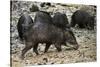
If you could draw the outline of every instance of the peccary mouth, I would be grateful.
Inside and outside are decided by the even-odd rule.
[[[78,44],[74,44],[66,43],[66,46],[69,47],[68,50],[74,50],[72,49],[76,50],[80,47],[79,46]]]

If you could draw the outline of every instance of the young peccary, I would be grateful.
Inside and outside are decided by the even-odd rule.
[[[23,35],[28,29],[33,22],[32,18],[27,14],[23,14],[19,19],[17,26],[18,33],[21,40],[23,40]]]
[[[73,13],[71,22],[71,26],[74,27],[77,23],[80,28],[94,29],[94,16],[92,16],[88,13],[86,11],[78,10],[77,11]]]
[[[43,52],[47,52],[51,44],[54,44],[58,51],[61,51],[61,45],[64,44],[66,45],[66,43],[70,43],[73,49],[78,49],[78,44],[75,37],[73,33],[70,29],[66,30],[64,30],[50,23],[52,20],[51,18],[51,21],[49,21],[51,17],[50,16],[50,15],[44,12],[37,12],[36,16],[37,18],[35,18],[34,26],[33,24],[30,29],[24,34],[25,42],[25,47],[22,51],[22,55],[21,55],[23,59],[24,57],[24,55],[29,49],[33,48],[33,50],[38,56],[38,53],[37,48],[39,43],[46,43],[45,51]],[[40,16],[38,15],[39,17],[38,19],[37,14],[44,15],[44,16],[48,16],[43,19],[43,16],[40,18]]]

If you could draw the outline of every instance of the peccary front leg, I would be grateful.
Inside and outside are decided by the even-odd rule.
[[[51,44],[52,43],[46,43],[46,45],[44,53],[46,53],[48,50]]]
[[[61,50],[61,44],[57,43],[56,42],[55,46],[59,53]]]
[[[73,27],[76,25],[75,21],[73,22],[72,20],[70,25]]]
[[[26,42],[26,43],[25,47],[22,51],[21,59],[24,59],[24,56],[27,51],[32,48],[32,42]]]

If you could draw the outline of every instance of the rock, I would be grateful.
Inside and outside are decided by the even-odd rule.
[[[43,61],[48,62],[48,59],[47,58],[43,58]]]

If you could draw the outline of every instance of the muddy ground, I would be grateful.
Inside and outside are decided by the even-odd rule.
[[[31,65],[39,65],[56,64],[66,64],[71,63],[88,62],[95,62],[97,60],[96,49],[96,25],[94,30],[80,29],[76,27],[77,28],[71,28],[75,35],[77,41],[79,45],[79,49],[77,50],[67,50],[67,47],[63,46],[62,45],[62,50],[61,52],[57,52],[56,47],[55,49],[54,45],[51,46],[47,53],[43,53],[45,46],[45,44],[39,44],[38,51],[39,51],[39,55],[36,55],[32,50],[32,49],[27,52],[25,56],[25,59],[23,60],[22,61],[20,57],[21,53],[21,50],[24,48],[25,44],[20,41],[18,35],[18,33],[16,27],[18,20],[21,14],[21,13],[28,12],[30,16],[34,19],[35,13],[36,12],[31,12],[29,11],[29,7],[33,4],[35,4],[40,7],[38,8],[41,10],[45,9],[45,11],[50,11],[54,13],[58,11],[63,12],[65,12],[65,13],[68,17],[70,23],[71,15],[73,14],[71,13],[77,10],[78,9],[80,8],[77,8],[71,5],[71,7],[69,6],[64,6],[60,4],[52,4],[56,7],[50,7],[50,6],[47,8],[42,8],[38,5],[41,3],[28,2],[24,2],[24,1],[22,2],[13,2],[12,6],[14,6],[11,8],[15,8],[14,5],[16,6],[16,9],[12,9],[11,14],[12,12],[11,16],[11,20],[10,27],[11,25],[10,31],[11,35],[10,37],[11,41],[10,46],[11,44],[11,63],[12,67],[21,67]],[[19,8],[18,4],[22,5]],[[79,5],[78,7],[80,7]],[[69,9],[70,7],[70,11]],[[62,10],[63,8],[63,11]]]

